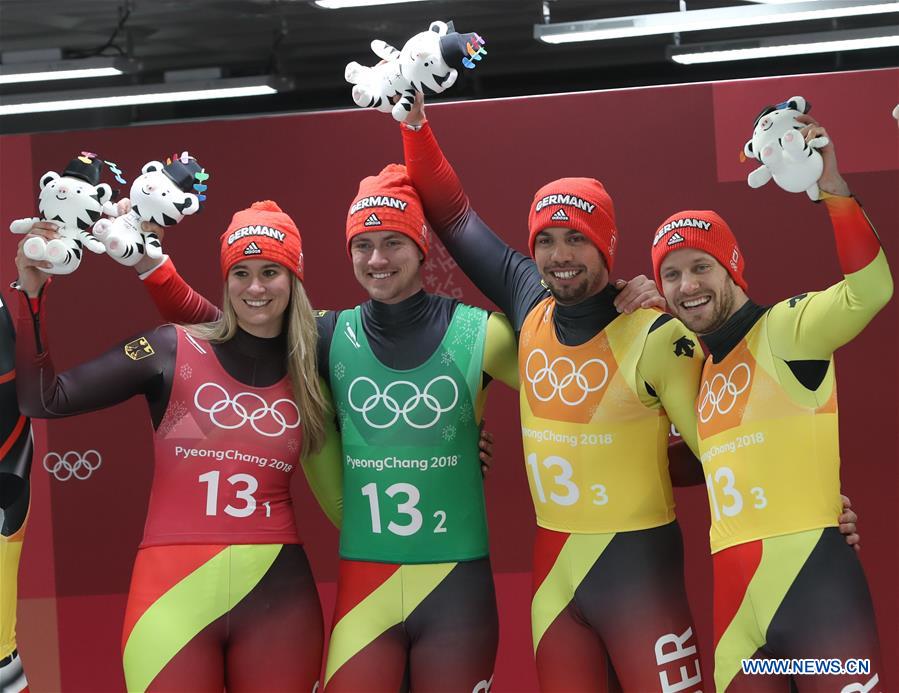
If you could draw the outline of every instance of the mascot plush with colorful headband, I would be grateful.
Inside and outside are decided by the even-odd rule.
[[[185,152],[179,156],[175,156],[165,164],[158,161],[150,161],[143,166],[141,175],[134,180],[130,192],[131,211],[114,219],[101,219],[94,226],[93,233],[113,259],[126,266],[135,266],[145,255],[151,258],[162,257],[162,246],[157,233],[141,231],[141,222],[152,222],[164,227],[172,226],[178,223],[186,216],[196,213],[205,197],[202,193],[207,189],[205,182],[209,177],[194,157]]]
[[[358,106],[392,113],[395,120],[404,121],[414,103],[416,93],[438,94],[450,88],[457,81],[458,71],[454,68],[460,66],[473,70],[486,53],[484,39],[475,33],[460,34],[455,32],[452,22],[434,21],[428,30],[415,35],[399,50],[381,40],[372,41],[371,49],[384,62],[370,68],[353,61],[346,66],[345,80],[354,85],[352,91],[353,100]]]
[[[819,196],[817,182],[823,172],[823,159],[817,150],[829,144],[829,137],[818,137],[806,143],[800,131],[805,126],[796,120],[797,116],[810,112],[811,106],[802,96],[793,96],[788,101],[772,106],[766,107],[756,119],[752,137],[744,146],[745,157],[758,159],[762,164],[748,175],[747,182],[753,188],[761,187],[773,178],[776,184],[789,192],[806,192],[811,199],[817,201]]]
[[[61,175],[51,170],[41,177],[38,207],[42,216],[16,220],[9,225],[12,233],[27,233],[36,221],[49,221],[56,225],[60,238],[47,241],[36,235],[28,239],[23,246],[24,255],[32,260],[52,262],[52,268],[41,268],[45,273],[63,275],[72,273],[80,266],[84,247],[98,254],[105,252],[105,246],[86,232],[100,219],[102,214],[117,215],[117,208],[111,201],[113,194],[109,184],[99,182],[103,163],[108,164],[119,182],[126,183],[120,176],[121,172],[112,162],[106,162],[89,153],[83,153],[70,162]]]

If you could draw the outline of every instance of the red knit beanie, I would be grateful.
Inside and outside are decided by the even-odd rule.
[[[360,182],[359,190],[349,210],[346,223],[346,234],[347,250],[349,254],[351,239],[362,233],[377,231],[394,231],[404,234],[416,243],[426,258],[429,248],[429,236],[426,222],[420,199],[403,165],[389,164],[376,176],[367,177]]]
[[[292,272],[302,281],[304,270],[304,263],[300,233],[292,219],[273,201],[268,200],[254,203],[248,208],[235,213],[225,233],[221,235],[221,270],[225,277],[232,266],[243,260],[265,259],[282,265]]]
[[[601,183],[593,178],[563,178],[551,182],[539,189],[535,195],[529,214],[529,248],[533,257],[536,237],[539,232],[550,227],[560,227],[569,228],[585,234],[602,253],[609,272],[612,268],[617,240],[617,230],[612,200]]]
[[[743,276],[744,260],[733,233],[728,225],[716,212],[707,210],[685,210],[670,216],[658,229],[653,239],[652,258],[655,280],[661,292],[662,288],[660,269],[665,256],[670,252],[684,248],[693,248],[706,252],[716,259],[729,273],[737,285],[746,290],[747,284]]]

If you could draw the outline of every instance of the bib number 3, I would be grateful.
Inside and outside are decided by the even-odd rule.
[[[540,466],[549,469],[558,469],[559,473],[553,476],[553,484],[565,493],[549,492],[549,500],[557,505],[570,506],[578,502],[581,495],[581,489],[572,481],[573,471],[571,463],[566,459],[556,455],[550,455],[543,460],[542,465],[538,461],[537,453],[528,454],[527,463],[531,469],[536,495],[541,503],[547,503],[547,496],[541,479]],[[590,486],[592,494],[591,504],[599,506],[606,505],[609,501],[606,486],[597,483]]]
[[[744,498],[742,493],[738,490],[735,476],[733,470],[728,467],[720,467],[715,471],[714,476],[710,473],[705,476],[713,515],[716,521],[720,521],[723,515],[727,517],[733,517],[739,515],[744,510]],[[752,507],[760,510],[768,506],[763,487],[754,487],[749,489],[754,499]],[[719,486],[723,502],[719,503],[717,490]]]

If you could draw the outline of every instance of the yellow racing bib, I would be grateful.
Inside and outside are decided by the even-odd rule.
[[[821,390],[827,393],[820,405],[813,401],[801,403],[786,390],[802,387],[787,380],[787,371],[779,372],[767,341],[767,314],[720,363],[706,362],[696,406],[700,453],[709,497],[711,521],[710,540],[713,553],[737,544],[789,533],[836,525],[841,506],[839,495],[839,455],[836,389],[831,368]]]
[[[674,519],[674,505],[667,465],[668,418],[656,400],[650,407],[639,397],[637,368],[649,330],[660,314],[646,309],[620,316],[587,343],[569,348],[557,340],[552,319],[556,301],[548,297],[527,316],[521,331],[519,348],[520,402],[523,444],[527,473],[538,524],[551,530],[580,533],[599,533],[638,530],[666,524]]]

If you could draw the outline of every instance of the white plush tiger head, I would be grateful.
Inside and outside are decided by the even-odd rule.
[[[108,184],[102,183],[95,186],[77,177],[68,175],[60,176],[57,172],[49,171],[40,178],[39,210],[44,219],[60,222],[64,228],[86,230],[94,224],[101,216],[104,204],[112,198],[112,190]]]
[[[160,161],[151,161],[143,166],[141,175],[134,180],[130,193],[132,208],[142,221],[151,221],[161,226],[171,226],[178,223],[184,216],[196,213],[201,208],[197,195],[182,190],[165,171],[165,167]]]
[[[447,64],[441,52],[441,39],[452,29],[446,22],[436,21],[431,23],[428,31],[421,32],[409,39],[403,47],[398,59],[402,76],[408,80],[416,90],[428,94],[438,94],[450,88],[455,82],[459,73]]]
[[[811,107],[803,97],[795,96],[779,104],[767,107],[757,116],[754,126],[752,137],[744,144],[744,153],[747,158],[754,158],[763,162],[765,148],[775,143],[786,133],[793,129],[798,130],[804,126],[796,120],[797,116],[807,113]]]

